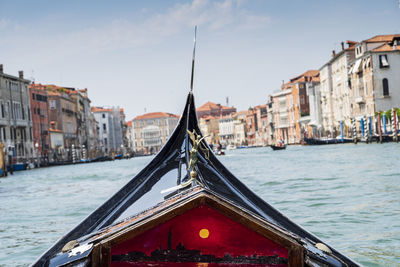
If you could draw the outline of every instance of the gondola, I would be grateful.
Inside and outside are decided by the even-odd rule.
[[[286,149],[286,145],[279,146],[277,145],[271,145],[270,147],[274,150],[282,150]]]
[[[182,115],[174,132],[155,158],[140,172],[114,195],[68,233],[59,240],[31,266],[203,266],[358,266],[356,263],[293,222],[255,194],[223,166],[214,154],[202,135],[198,125],[193,93],[193,77],[190,89]],[[191,70],[193,76],[194,56]]]

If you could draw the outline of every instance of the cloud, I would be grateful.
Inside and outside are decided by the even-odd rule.
[[[29,43],[25,49],[27,53],[38,55],[51,53],[51,58],[58,56],[66,56],[83,53],[96,54],[110,50],[123,49],[159,43],[165,38],[175,35],[192,28],[196,25],[200,26],[202,30],[217,31],[226,29],[233,30],[246,30],[266,27],[270,21],[269,16],[253,14],[246,10],[242,1],[238,0],[211,1],[206,0],[193,0],[192,2],[176,4],[162,13],[152,13],[148,8],[140,11],[148,16],[138,22],[135,18],[106,20],[100,24],[69,32],[55,30],[38,35],[32,35],[33,32],[37,32],[35,24],[27,25],[23,28],[19,28],[18,34],[10,34],[9,38],[16,38],[8,43]],[[0,29],[9,27],[10,21],[4,19],[0,21]]]

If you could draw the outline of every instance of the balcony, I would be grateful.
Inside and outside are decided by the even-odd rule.
[[[360,96],[359,96],[355,98],[355,102],[358,104],[362,104],[366,102],[365,101],[364,97]]]

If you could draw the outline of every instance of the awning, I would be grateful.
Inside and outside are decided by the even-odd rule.
[[[358,59],[355,64],[353,68],[352,74],[353,73],[357,73],[359,70],[361,63],[361,59]]]
[[[352,74],[352,71],[354,67],[354,65],[352,65],[349,70],[348,73],[349,75]]]

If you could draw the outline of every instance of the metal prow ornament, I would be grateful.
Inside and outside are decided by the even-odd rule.
[[[204,154],[207,160],[209,157],[209,151],[207,147],[205,145],[203,141],[208,135],[202,137],[201,135],[197,134],[195,130],[191,131],[187,130],[188,133],[192,142],[192,147],[190,151],[190,158],[187,170],[191,170],[190,173],[190,179],[187,181],[178,185],[161,191],[162,194],[170,192],[184,188],[190,185],[194,182],[202,186],[204,186],[197,178],[197,173],[195,169],[196,164],[197,166],[198,156],[199,150],[201,150]]]

